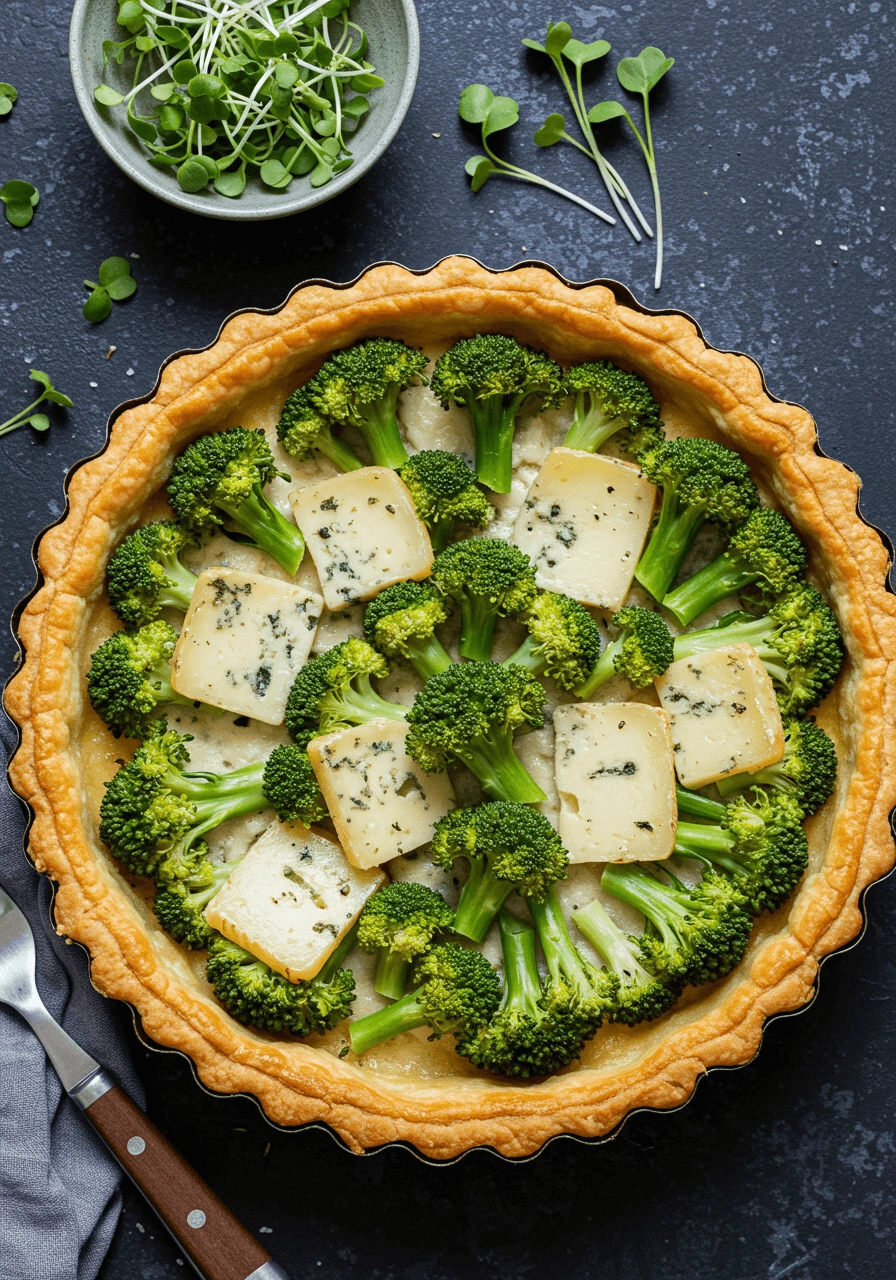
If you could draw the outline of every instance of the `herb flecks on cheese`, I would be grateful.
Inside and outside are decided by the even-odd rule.
[[[677,815],[671,733],[668,718],[662,710],[642,703],[566,704],[554,711],[555,744],[555,778],[560,801],[558,831],[573,863],[614,861],[621,862],[666,859],[673,851]]]
[[[323,608],[321,596],[307,589],[257,574],[224,568],[212,568],[200,574],[172,660],[172,685],[179,694],[273,725],[283,723],[287,697],[296,674],[307,660]]]
[[[530,489],[518,515],[512,541],[530,557],[535,568],[538,587],[562,593],[597,608],[619,610],[628,594],[650,523],[656,491],[636,467],[614,458],[558,447],[550,453]]]
[[[307,750],[347,857],[359,868],[374,867],[413,850],[431,840],[435,823],[455,806],[455,799],[447,773],[425,773],[404,749],[409,726],[379,718],[361,726],[312,739]]]
[[[772,682],[752,645],[737,644],[674,662],[656,682],[657,692],[671,722],[676,772],[683,787],[697,788],[731,775],[756,771],[780,760],[784,753],[784,732]]]
[[[338,610],[376,595],[385,586],[408,579],[421,580],[428,575],[433,557],[428,531],[418,517],[408,489],[394,471],[381,467],[368,467],[292,492],[290,499],[296,522],[304,535],[320,579],[325,602],[331,610]]]
[[[308,980],[316,975],[340,939],[352,925],[370,896],[387,878],[378,871],[361,871],[352,866],[337,843],[310,829],[274,822],[252,847],[205,910],[209,925],[292,981]]]

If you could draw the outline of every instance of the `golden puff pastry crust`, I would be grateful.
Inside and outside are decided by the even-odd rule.
[[[393,265],[376,266],[347,288],[315,283],[299,287],[275,315],[244,311],[227,322],[211,348],[176,358],[164,368],[152,399],[120,413],[106,449],[71,475],[66,518],[43,535],[38,554],[43,583],[23,612],[19,629],[26,660],[6,691],[6,706],[21,729],[21,745],[9,769],[13,785],[33,810],[29,855],[58,885],[55,907],[58,931],[88,948],[97,989],[133,1005],[148,1036],[191,1057],[202,1083],[215,1092],[254,1094],[277,1125],[325,1122],[356,1152],[403,1140],[431,1159],[448,1159],[483,1145],[512,1158],[528,1156],[557,1134],[594,1138],[609,1134],[636,1108],[673,1108],[684,1103],[707,1068],[747,1063],[757,1052],[766,1018],[808,1002],[822,958],[856,937],[862,928],[860,893],[895,862],[888,815],[896,803],[896,598],[884,589],[889,558],[880,538],[857,514],[858,478],[817,451],[815,424],[806,409],[771,398],[752,359],[709,348],[693,321],[681,314],[649,314],[621,304],[605,285],[570,286],[544,267],[524,267],[497,274],[466,258],[454,257],[421,274]],[[602,1030],[577,1065],[546,1081],[519,1085],[462,1073],[429,1078],[352,1065],[321,1048],[253,1032],[235,1023],[214,1000],[200,972],[166,939],[97,840],[95,798],[79,764],[87,717],[83,676],[90,648],[89,619],[100,597],[109,553],[167,479],[173,458],[192,438],[234,417],[248,397],[269,386],[298,384],[332,350],[365,335],[384,334],[419,344],[447,341],[485,329],[511,333],[565,362],[602,357],[618,359],[648,378],[665,411],[742,452],[762,485],[800,530],[811,550],[811,571],[839,615],[849,652],[843,675],[818,716],[837,743],[842,769],[836,794],[809,824],[811,864],[796,898],[780,912],[757,923],[746,959],[725,981],[696,991],[659,1023]]]

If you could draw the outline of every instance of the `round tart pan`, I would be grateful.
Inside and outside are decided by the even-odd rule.
[[[529,1157],[555,1136],[606,1139],[636,1108],[675,1109],[688,1101],[700,1076],[713,1067],[744,1065],[755,1056],[768,1018],[800,1009],[811,1000],[821,960],[855,940],[862,930],[861,894],[895,864],[889,816],[896,802],[896,598],[885,585],[890,557],[880,535],[857,514],[859,478],[821,453],[810,413],[768,394],[760,369],[749,357],[711,348],[692,319],[677,311],[648,311],[613,281],[571,284],[545,265],[529,264],[496,273],[467,258],[451,257],[424,273],[380,263],[346,286],[315,280],[300,285],[275,312],[240,311],[225,323],[216,341],[204,351],[179,353],[165,364],[152,397],[123,405],[113,414],[106,448],[72,470],[66,516],[40,536],[36,556],[41,581],[17,617],[24,662],[6,690],[6,707],[21,730],[21,744],[8,770],[14,787],[32,809],[28,856],[56,882],[55,917],[59,933],[87,947],[96,988],[133,1006],[143,1034],[158,1045],[188,1055],[203,1086],[216,1093],[253,1095],[278,1127],[326,1124],[356,1153],[400,1141],[430,1160],[448,1160],[481,1146],[513,1159]],[[608,356],[645,375],[668,414],[741,451],[766,494],[791,518],[810,548],[810,573],[838,614],[847,645],[845,669],[817,716],[837,744],[841,770],[836,794],[808,824],[811,866],[795,898],[774,916],[757,920],[745,960],[726,980],[688,992],[673,1012],[651,1025],[601,1030],[578,1064],[545,1081],[512,1084],[481,1076],[395,1077],[346,1063],[320,1048],[240,1027],[216,1003],[198,971],[160,931],[97,840],[95,807],[79,760],[91,612],[102,593],[107,557],[150,497],[165,483],[173,457],[193,438],[231,417],[248,397],[272,383],[297,384],[332,350],[365,335],[384,334],[419,344],[445,342],[483,330],[503,331],[545,349],[563,363]]]

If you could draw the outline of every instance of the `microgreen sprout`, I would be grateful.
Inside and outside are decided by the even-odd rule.
[[[12,110],[13,105],[16,101],[18,96],[17,90],[10,84],[5,82],[0,82],[0,117],[8,115]]]
[[[521,41],[526,47],[549,57],[563,84],[586,145],[566,133],[565,118],[559,113],[550,114],[534,137],[536,144],[545,148],[563,140],[576,147],[594,161],[610,197],[620,217],[636,241],[640,243],[641,237],[625,206],[627,202],[647,235],[653,234],[641,211],[621,177],[600,151],[585,102],[583,83],[583,68],[603,58],[609,53],[611,46],[606,40],[597,40],[587,44],[573,38],[571,26],[565,22],[548,24],[547,33],[543,44],[528,38]],[[574,68],[575,86],[570,78],[567,62]]]
[[[589,122],[598,124],[616,118],[624,118],[630,127],[643,153],[650,177],[654,197],[656,232],[656,254],[655,289],[660,289],[663,269],[663,233],[662,210],[650,116],[649,94],[674,64],[674,59],[666,57],[660,48],[648,46],[635,58],[623,58],[617,66],[617,77],[624,90],[641,95],[644,119],[644,135],[639,131],[625,107],[616,101],[607,101],[596,104],[588,114]]]
[[[472,190],[477,193],[492,175],[504,176],[532,183],[550,190],[581,206],[610,225],[615,225],[614,218],[578,196],[531,172],[498,157],[490,147],[488,140],[493,135],[511,127],[519,121],[519,103],[508,97],[495,95],[490,88],[481,84],[473,84],[465,88],[460,97],[459,112],[461,119],[469,123],[481,125],[482,144],[486,154],[473,156],[466,162],[465,169],[471,180]]]
[[[4,202],[7,221],[12,225],[19,228],[27,226],[32,220],[33,212],[39,201],[39,192],[32,184],[19,180],[9,180],[0,187],[0,201]]]
[[[128,127],[148,147],[153,166],[175,169],[179,186],[188,193],[201,192],[211,183],[221,196],[239,198],[251,171],[271,190],[285,190],[296,176],[308,175],[312,187],[323,186],[354,163],[348,140],[370,107],[367,94],[384,83],[367,60],[368,37],[349,17],[350,0],[158,0],[119,0],[118,21],[130,38],[103,43],[104,66],[134,64],[132,84],[124,93],[106,83],[97,86],[93,95],[100,107],[125,107]]]
[[[46,414],[33,412],[44,401],[64,407],[73,407],[73,402],[69,397],[55,389],[49,376],[40,370],[33,369],[29,371],[31,379],[40,385],[42,390],[37,399],[0,425],[0,435],[6,434],[28,424],[34,429],[41,432],[46,431],[50,425],[50,419]]]
[[[132,296],[138,286],[132,276],[129,262],[124,257],[112,257],[104,260],[99,269],[97,282],[85,280],[84,285],[92,291],[83,308],[82,313],[87,320],[93,323],[98,323],[106,319],[112,310],[112,301],[121,302]]]

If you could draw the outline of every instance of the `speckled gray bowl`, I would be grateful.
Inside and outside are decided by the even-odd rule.
[[[147,150],[125,125],[123,109],[100,107],[93,98],[94,87],[102,81],[125,93],[130,86],[127,68],[103,67],[102,41],[122,39],[123,29],[116,24],[116,0],[75,0],[70,29],[69,52],[72,77],[78,102],[87,123],[102,148],[125,174],[145,189],[172,205],[209,217],[234,221],[267,220],[286,216],[318,206],[348,188],[377,162],[394,138],[410,105],[419,67],[419,32],[413,0],[353,0],[352,17],[368,33],[370,45],[369,59],[387,83],[370,96],[371,109],[352,138],[354,165],[322,187],[313,189],[306,178],[296,178],[286,191],[272,191],[254,177],[237,200],[220,195],[210,187],[194,195],[180,190],[174,171],[157,169],[150,165]]]

